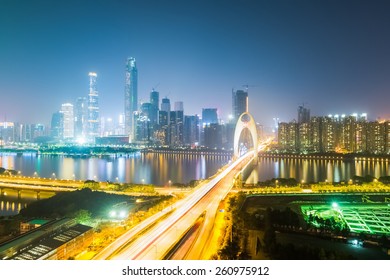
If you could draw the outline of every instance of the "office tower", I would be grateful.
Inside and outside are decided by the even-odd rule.
[[[199,145],[199,118],[198,114],[193,116],[185,116],[184,118],[183,139],[184,144],[192,146],[196,146]]]
[[[88,115],[88,105],[87,98],[85,97],[78,97],[76,103],[76,105],[74,109],[75,121],[75,137],[78,142],[84,142],[87,137],[87,133],[88,121],[87,123]]]
[[[304,105],[298,107],[298,124],[304,123],[308,123],[310,120],[310,109],[304,107]]]
[[[138,71],[136,66],[136,62],[135,58],[129,57],[126,62],[125,79],[125,111],[124,109],[125,115],[125,134],[129,135],[131,142],[134,134],[133,127],[134,120],[133,118],[134,114],[138,109]]]
[[[184,111],[184,106],[182,101],[178,101],[174,103],[174,111]]]
[[[134,142],[136,142],[140,144],[148,144],[150,141],[151,136],[150,123],[149,119],[147,115],[140,111],[136,111],[133,116],[134,120]]]
[[[161,110],[160,112],[159,110],[159,129],[156,134],[157,134],[155,138],[156,138],[158,142],[162,145],[167,145],[169,141],[168,129],[169,125],[168,120],[169,120],[169,116],[167,111],[165,111]]]
[[[69,139],[74,138],[74,114],[73,105],[69,103],[62,104],[61,111],[63,115],[63,138],[65,139]]]
[[[120,114],[118,118],[118,126],[116,128],[116,133],[114,134],[119,135],[124,135],[125,133],[125,129],[124,114]]]
[[[208,124],[213,124],[218,123],[218,118],[217,109],[215,108],[203,108],[202,111],[202,123],[203,125]]]
[[[151,113],[149,117],[151,122],[152,127],[155,129],[157,128],[158,120],[159,102],[159,92],[158,92],[153,89],[150,94],[150,102],[152,106]]]
[[[162,99],[161,107],[161,111],[170,112],[171,110],[170,100],[167,97]]]
[[[53,113],[51,121],[51,137],[52,137],[56,140],[62,140],[63,138],[63,134],[64,130],[63,126],[64,122],[64,116],[62,112],[60,111]]]
[[[248,92],[241,90],[234,91],[233,89],[232,94],[232,111],[233,119],[234,123],[236,123],[240,115],[245,112],[248,112]]]
[[[184,141],[184,108],[182,100],[177,102],[175,102],[174,107],[176,114],[176,120],[175,124],[176,128],[176,136],[175,134],[176,139],[175,144],[176,146],[180,146],[183,145]]]
[[[100,120],[99,113],[98,92],[96,86],[97,74],[93,72],[90,72],[89,75],[90,80],[89,84],[88,107],[88,133],[87,137],[90,142],[94,142],[95,141],[95,137],[99,137],[100,135]]]

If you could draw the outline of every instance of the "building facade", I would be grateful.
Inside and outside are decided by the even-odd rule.
[[[96,84],[97,82],[97,74],[93,72],[89,72],[89,83],[88,106],[88,131],[87,135],[88,139],[89,142],[93,142],[95,141],[95,137],[99,137],[100,135],[100,125],[99,106],[98,93]]]
[[[125,78],[125,106],[124,110],[125,114],[125,134],[129,136],[130,141],[132,141],[134,136],[134,126],[133,128],[134,120],[134,112],[138,111],[138,72],[135,58],[132,57],[128,58],[126,63]]]
[[[233,89],[232,94],[232,111],[233,119],[234,123],[236,123],[240,115],[245,112],[248,112],[248,92],[246,91],[240,90],[234,91]]]

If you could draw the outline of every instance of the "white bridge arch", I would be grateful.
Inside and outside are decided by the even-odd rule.
[[[240,156],[240,142],[239,144],[240,137],[242,133],[247,128],[250,132],[254,147],[254,152],[255,150],[254,157],[258,158],[257,157],[258,143],[258,138],[256,124],[253,117],[250,113],[246,112],[243,112],[238,119],[235,129],[234,138],[234,157],[237,158]]]

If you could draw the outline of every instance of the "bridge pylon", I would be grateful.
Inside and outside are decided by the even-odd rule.
[[[254,147],[253,146],[254,152],[253,164],[256,165],[258,164],[258,137],[256,124],[254,119],[252,115],[248,112],[243,112],[240,116],[237,121],[234,134],[234,159],[239,157],[240,153],[239,149],[240,145],[239,140],[240,142],[240,137],[243,131],[247,129],[249,130]]]

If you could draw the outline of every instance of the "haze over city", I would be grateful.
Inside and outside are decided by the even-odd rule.
[[[390,22],[388,15],[390,3],[385,1],[158,1],[16,1],[2,0],[0,12],[0,97],[0,120],[50,123],[51,114],[59,109],[62,103],[75,101],[77,97],[88,95],[88,73],[92,71],[98,74],[98,86],[101,117],[117,117],[124,109],[125,62],[128,57],[136,57],[139,75],[138,88],[139,102],[148,101],[150,90],[157,88],[161,98],[167,96],[173,101],[183,101],[185,114],[201,114],[201,108],[218,108],[220,117],[224,119],[231,113],[231,88],[242,89],[249,84],[249,108],[256,120],[265,125],[271,125],[273,116],[285,122],[296,118],[296,108],[303,103],[311,109],[312,115],[367,113],[370,119],[388,118],[390,59],[389,53],[390,41],[388,33]]]

